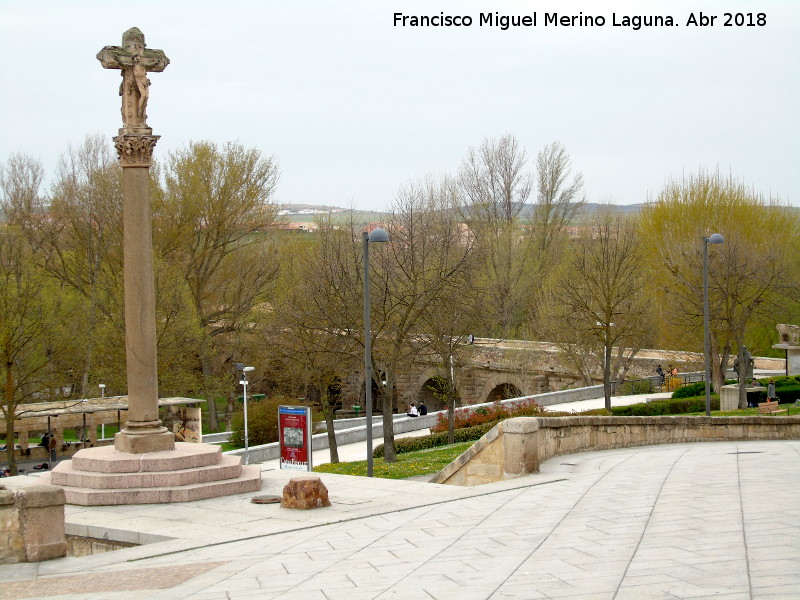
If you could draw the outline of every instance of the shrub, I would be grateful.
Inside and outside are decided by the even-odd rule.
[[[395,440],[395,449],[398,454],[448,445],[447,436],[447,431],[439,433],[435,433],[425,436],[403,438]],[[454,430],[454,442],[457,443],[478,440],[487,432],[495,426],[497,422],[485,423],[477,426],[458,429]],[[373,458],[384,458],[384,444],[379,444],[373,451]]]
[[[454,410],[454,428],[458,429],[496,422],[510,417],[529,416],[540,416],[544,410],[532,399],[524,399],[515,402],[502,404],[496,401],[492,406],[466,407]],[[431,432],[446,432],[448,427],[447,413],[443,412],[438,415],[436,424],[431,428]]]
[[[657,400],[647,403],[634,404],[626,406],[612,407],[610,412],[615,416],[657,416],[701,412],[705,411],[705,396],[696,396],[689,398],[669,398],[661,400]],[[711,397],[711,410],[719,410],[719,401],[718,397]]]
[[[705,382],[702,381],[678,387],[673,393],[671,398],[675,399],[693,397],[703,395],[705,392]]]
[[[280,396],[276,396],[253,402],[248,401],[248,430],[249,446],[260,445],[279,441],[278,430],[278,405],[299,405],[297,399]],[[232,416],[232,433],[230,443],[237,447],[244,447],[244,421],[243,406],[238,409]],[[317,421],[318,415],[312,413],[312,420]]]
[[[767,386],[771,380],[776,384],[776,390],[783,387],[792,387],[800,385],[800,376],[780,376],[776,377],[769,377],[763,378],[758,380],[762,386]]]

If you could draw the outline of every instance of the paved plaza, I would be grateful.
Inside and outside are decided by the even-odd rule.
[[[250,503],[253,495],[278,494],[292,473],[265,469],[262,492],[176,505],[97,507],[66,506],[69,528],[85,535],[150,543],[86,558],[63,558],[42,563],[0,566],[0,599],[25,598],[120,600],[195,598],[199,600],[258,599],[350,600],[367,599],[437,600],[570,598],[587,600],[668,598],[767,599],[800,598],[800,441],[760,441],[666,445],[567,455],[545,462],[539,474],[470,489],[412,481],[378,480],[323,474],[333,506],[308,512]]]

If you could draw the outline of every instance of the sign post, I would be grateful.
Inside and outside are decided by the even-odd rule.
[[[310,407],[296,406],[285,406],[281,405],[278,407],[280,448],[280,454],[279,469],[302,471],[313,471],[312,456],[312,416]]]

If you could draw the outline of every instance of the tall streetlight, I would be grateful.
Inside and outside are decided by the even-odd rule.
[[[708,272],[708,244],[720,244],[724,243],[724,238],[720,233],[715,233],[708,237],[703,237],[703,291],[704,313],[704,350],[705,372],[705,394],[706,416],[711,416],[710,384],[710,344],[709,311]]]
[[[101,393],[101,399],[104,400],[104,398],[106,385],[107,384],[102,383],[98,384],[99,389],[100,387]],[[104,428],[104,423],[101,423],[101,439],[105,439]]]
[[[372,416],[372,363],[370,313],[369,276],[369,242],[381,243],[390,241],[388,233],[383,228],[376,228],[369,232],[363,232],[364,302],[364,324],[365,356],[364,360],[365,372],[366,431],[367,437],[367,477],[373,477],[373,457]]]
[[[254,367],[250,366],[246,366],[242,363],[236,363],[236,368],[243,374],[239,384],[243,386],[244,427],[245,457],[245,465],[249,465],[249,448],[248,425],[247,398],[247,388],[248,382],[246,373],[254,371]]]

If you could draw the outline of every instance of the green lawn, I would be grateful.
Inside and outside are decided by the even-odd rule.
[[[374,460],[373,473],[376,478],[403,479],[410,477],[435,473],[442,469],[470,447],[475,442],[464,442],[457,444],[413,452],[398,454],[396,463],[386,463],[383,458]],[[335,473],[349,475],[366,476],[367,466],[367,460],[363,461],[346,462],[335,464],[330,463],[321,465],[314,468],[315,472]]]

